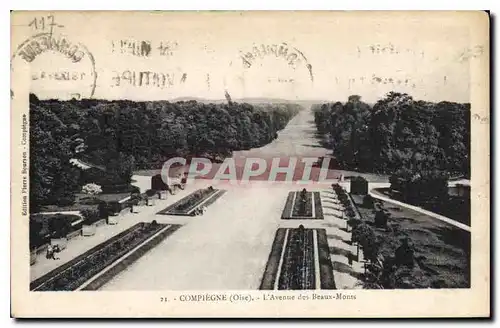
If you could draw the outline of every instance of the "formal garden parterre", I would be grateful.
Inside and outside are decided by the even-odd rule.
[[[156,214],[172,215],[191,216],[196,215],[197,211],[201,206],[206,207],[212,204],[218,199],[223,196],[226,191],[221,189],[216,189],[212,187],[207,187],[209,188],[199,189],[186,196]]]
[[[311,192],[304,189],[301,191],[293,191],[289,193],[282,213],[282,219],[324,219],[321,202],[320,193],[318,192]]]
[[[129,252],[159,232],[164,229],[177,229],[179,226],[174,226],[161,224],[154,221],[150,223],[141,222],[100,244],[96,246],[65,264],[30,283],[30,290],[35,291],[70,291],[78,289],[83,284]]]
[[[374,199],[371,195],[356,195],[347,193],[341,186],[334,184],[333,188],[344,207],[348,226],[352,229],[352,243],[362,249],[365,262],[365,272],[361,275],[363,288],[369,289],[460,288],[470,288],[470,233],[420,213],[379,200]]]
[[[297,290],[320,289],[335,289],[335,284],[333,274],[333,270],[329,253],[326,232],[324,229],[307,229],[300,225],[298,228],[279,228],[276,233],[267,264],[261,281],[260,290]]]

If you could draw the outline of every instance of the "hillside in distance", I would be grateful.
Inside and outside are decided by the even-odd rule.
[[[304,105],[308,105],[326,103],[330,101],[324,100],[293,100],[274,98],[242,98],[240,99],[232,99],[232,101],[238,103],[260,104],[275,103],[273,104],[280,103],[286,103]],[[181,97],[168,100],[169,102],[190,101],[195,101],[207,104],[212,103],[217,104],[221,103],[225,103],[228,101],[225,99],[208,99],[193,97]]]

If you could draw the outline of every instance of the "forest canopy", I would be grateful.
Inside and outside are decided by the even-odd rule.
[[[363,102],[360,96],[351,95],[346,103],[337,102],[314,106],[315,122],[326,146],[333,151],[333,155],[341,169],[354,170],[387,174],[392,174],[399,171],[427,171],[438,170],[453,175],[470,176],[470,104],[465,104],[443,101],[438,103],[416,100],[406,94],[391,92],[372,106]]]
[[[118,184],[129,183],[133,170],[140,169],[160,168],[164,161],[173,157],[205,157],[213,159],[223,159],[231,155],[232,151],[248,149],[265,145],[277,137],[277,132],[285,127],[289,120],[297,114],[301,108],[298,104],[264,104],[254,105],[243,103],[207,104],[195,101],[182,101],[173,103],[166,101],[136,102],[124,100],[115,101],[97,100],[72,100],[68,101],[50,100],[38,100],[35,95],[30,95],[30,205],[33,210],[44,204],[63,204],[72,202],[74,193],[87,181],[81,181],[80,170],[70,163],[70,159],[76,158],[104,169],[107,173],[107,179]]]
[[[372,106],[363,102],[360,96],[352,95],[345,104],[338,102],[313,106],[316,126],[325,146],[332,150],[332,155],[340,169],[378,173],[390,175],[391,189],[400,193],[404,201],[416,204],[436,204],[432,206],[449,207],[448,181],[451,176],[470,178],[470,105],[444,101],[437,103],[415,100],[407,94],[391,92]]]

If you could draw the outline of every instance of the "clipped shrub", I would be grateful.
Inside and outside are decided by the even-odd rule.
[[[363,249],[364,254],[365,258],[373,262],[376,261],[379,253],[380,245],[373,229],[365,223],[361,223],[352,231],[352,241],[360,244]]]
[[[95,209],[85,209],[80,211],[84,219],[84,224],[89,225],[90,225],[100,220],[101,218],[101,213],[99,209],[97,208]]]
[[[131,206],[143,205],[147,197],[146,195],[138,194],[133,194],[129,201],[128,201]]]
[[[151,189],[156,190],[167,190],[169,189],[167,184],[163,181],[161,174],[156,174],[158,175],[154,175],[151,179]]]
[[[399,266],[404,266],[408,267],[413,268],[415,259],[414,256],[414,248],[409,239],[407,238],[406,238],[402,240],[402,244],[396,249],[395,254],[395,263]]]
[[[359,176],[351,178],[351,189],[350,189],[352,194],[362,195],[366,195],[368,192],[368,182],[365,178]]]
[[[338,199],[343,203],[349,203],[348,198],[349,197],[345,194],[342,194],[338,196]]]
[[[131,192],[131,196],[134,197],[140,197],[138,198],[143,197],[140,195],[142,195],[140,191],[141,190],[134,190]]]
[[[374,198],[370,195],[368,194],[363,197],[363,207],[368,208],[373,208],[374,206]]]
[[[345,211],[346,216],[350,219],[354,218],[356,217],[355,212],[351,209],[349,209]]]
[[[50,241],[44,236],[43,231],[43,226],[42,222],[30,218],[29,225],[29,240],[30,250],[33,250],[48,242]]]
[[[375,215],[374,222],[375,226],[379,228],[387,228],[388,218],[388,214],[385,212],[381,210],[378,210]]]
[[[54,238],[61,238],[66,236],[70,231],[71,233],[72,227],[71,222],[75,220],[75,217],[80,218],[74,215],[57,214],[49,219],[49,227],[50,235]]]
[[[148,189],[148,191],[147,189],[145,193],[148,197],[152,197],[156,195],[157,193],[157,191],[152,189]]]
[[[362,222],[361,220],[354,218],[352,218],[347,221],[348,225],[352,227],[354,229],[359,226]]]
[[[127,184],[117,184],[115,185],[103,185],[102,188],[103,193],[109,194],[110,193],[140,193],[140,189],[136,186],[131,185]]]
[[[88,197],[79,200],[79,204],[84,205],[98,205],[102,203],[103,201],[97,198],[93,197]]]
[[[101,219],[105,219],[109,216],[107,203],[103,201],[100,201],[98,205],[99,216]]]
[[[72,195],[67,195],[59,197],[53,201],[59,206],[69,206],[74,204],[75,203],[75,199],[74,194],[70,194]]]
[[[119,213],[124,207],[122,204],[117,201],[111,201],[106,204],[107,212],[108,215],[115,215]]]
[[[342,191],[343,189],[338,183],[334,183],[333,185],[332,183],[332,187],[334,191],[338,193]]]

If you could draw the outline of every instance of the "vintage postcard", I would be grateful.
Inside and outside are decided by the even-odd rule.
[[[490,317],[490,118],[489,87],[490,49],[488,13],[479,11],[433,12],[234,12],[161,12],[23,11],[11,13],[11,176],[11,296],[13,317],[321,317],[325,318],[408,317]]]

